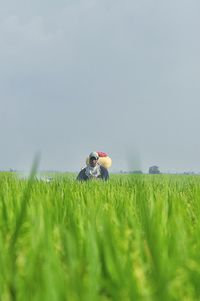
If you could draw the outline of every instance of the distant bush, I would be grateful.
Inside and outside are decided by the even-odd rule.
[[[159,167],[157,166],[151,166],[149,169],[149,174],[160,174]]]
[[[130,172],[132,174],[142,174],[144,173],[140,170],[135,170]]]

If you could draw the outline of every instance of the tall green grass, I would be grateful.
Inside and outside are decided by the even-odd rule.
[[[200,300],[200,178],[195,176],[133,175],[111,176],[110,182],[99,182],[77,183],[74,176],[67,176],[57,177],[50,183],[34,180],[33,174],[29,180],[19,179],[12,174],[0,173],[0,300],[48,300],[68,300],[72,301],[81,300],[89,301],[130,300],[150,300],[154,301],[187,300]]]

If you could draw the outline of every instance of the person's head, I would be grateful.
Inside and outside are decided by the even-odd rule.
[[[90,152],[89,159],[89,164],[91,167],[95,167],[98,161],[99,157],[98,153],[96,152],[92,152],[91,154]]]

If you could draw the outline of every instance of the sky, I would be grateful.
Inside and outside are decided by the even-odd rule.
[[[41,153],[40,170],[77,171],[85,165],[85,158],[93,150],[107,152],[114,162],[110,171],[140,169],[147,173],[149,166],[158,165],[161,171],[200,171],[200,141],[199,137],[200,125],[200,41],[199,36],[200,20],[199,16],[200,4],[198,0],[56,0],[10,0],[4,1],[0,0],[0,130],[1,148],[0,171],[11,168],[19,170],[29,170],[36,152]]]

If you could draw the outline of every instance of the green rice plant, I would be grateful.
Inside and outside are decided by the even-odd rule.
[[[51,175],[54,180],[47,182],[35,178],[37,164],[34,164],[33,170],[29,179],[20,179],[12,173],[0,173],[0,299],[5,301],[16,300],[58,300],[83,301],[136,300],[165,301],[178,300],[200,300],[200,257],[199,252],[200,218],[200,178],[196,176],[140,175],[112,175],[109,182],[94,181],[85,183],[80,183],[75,181],[76,174]]]

